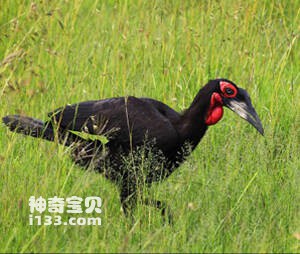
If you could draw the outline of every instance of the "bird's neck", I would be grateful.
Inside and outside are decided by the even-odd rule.
[[[209,86],[205,86],[200,90],[196,96],[188,109],[183,113],[180,126],[180,134],[183,140],[191,143],[194,149],[195,148],[205,133],[208,126],[217,123],[221,119],[223,114],[222,101],[218,94],[213,92],[215,90]]]

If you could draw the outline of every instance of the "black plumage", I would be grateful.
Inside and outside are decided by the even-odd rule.
[[[138,98],[131,96],[84,102],[63,107],[48,114],[49,118],[46,122],[24,116],[12,115],[4,117],[3,121],[11,130],[35,137],[39,137],[52,141],[56,139],[61,143],[72,148],[72,156],[75,162],[83,166],[93,168],[120,186],[122,206],[126,214],[135,206],[138,186],[144,183],[148,185],[155,181],[161,181],[170,175],[196,147],[205,133],[209,125],[214,124],[221,119],[223,114],[222,107],[227,106],[256,127],[259,132],[264,133],[260,121],[245,90],[239,88],[231,81],[224,79],[216,79],[211,81],[200,90],[189,107],[184,112],[179,113],[160,101],[148,98]],[[142,156],[152,161],[147,168],[142,170],[139,162]],[[165,212],[165,205],[159,201],[147,200],[146,203],[161,208]],[[98,139],[91,138],[94,135],[107,137],[106,145]],[[92,136],[84,137],[78,133],[86,133]],[[234,91],[236,95],[232,97]]]

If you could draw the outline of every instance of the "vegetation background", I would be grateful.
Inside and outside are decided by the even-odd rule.
[[[197,92],[209,79],[224,77],[232,80],[249,92],[265,127],[265,137],[260,136],[255,129],[227,109],[220,123],[210,129],[190,158],[166,181],[151,188],[150,195],[167,201],[173,209],[175,220],[174,226],[163,224],[159,212],[152,208],[139,205],[136,212],[137,221],[133,226],[121,213],[117,188],[100,175],[82,170],[73,164],[65,148],[56,144],[11,133],[2,125],[0,133],[0,218],[0,252],[300,252],[300,66],[299,27],[300,4],[298,0],[173,1],[93,1],[89,0],[17,1],[0,0],[0,115],[23,114],[46,120],[49,111],[68,103],[125,95],[146,96],[161,100],[179,111],[187,107]],[[103,200],[102,226],[29,226],[29,213],[28,198],[33,195],[48,198],[56,195],[64,198],[75,195],[81,197],[99,195]]]

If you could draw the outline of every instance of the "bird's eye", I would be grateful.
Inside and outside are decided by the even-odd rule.
[[[227,88],[226,87],[225,92],[227,95],[231,95],[235,93],[234,92],[231,88]]]
[[[224,81],[221,81],[220,84],[220,89],[222,92],[224,97],[230,98],[234,98],[237,95],[238,91],[236,87],[232,84],[228,82]]]

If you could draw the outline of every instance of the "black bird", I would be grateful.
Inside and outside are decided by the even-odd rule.
[[[73,160],[80,165],[93,168],[110,180],[118,184],[120,188],[120,199],[125,214],[131,214],[130,211],[135,207],[140,184],[149,185],[153,182],[163,180],[173,172],[197,146],[209,126],[217,123],[223,117],[223,106],[227,107],[249,122],[263,135],[264,131],[260,120],[252,104],[248,93],[243,89],[236,86],[233,82],[226,79],[216,79],[208,82],[198,93],[189,107],[180,114],[160,101],[148,98],[138,98],[130,96],[93,101],[88,101],[62,107],[48,114],[49,118],[46,122],[28,117],[17,115],[11,115],[3,117],[3,122],[13,131],[52,141],[56,140],[65,145],[71,147]],[[144,200],[146,204],[154,206],[162,210],[163,215],[166,210],[166,205],[158,200]],[[142,162],[147,159],[151,161],[149,166],[145,168]]]

